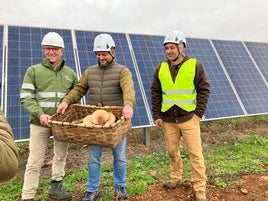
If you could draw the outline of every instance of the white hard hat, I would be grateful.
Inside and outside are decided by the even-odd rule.
[[[186,38],[185,38],[183,33],[179,31],[171,31],[173,32],[169,32],[166,36],[164,40],[164,46],[167,43],[174,43],[179,45],[180,43],[184,43],[185,48],[186,46]]]
[[[48,33],[44,36],[41,44],[42,46],[46,45],[55,46],[59,47],[64,48],[64,43],[63,39],[58,33],[54,32],[50,32]]]
[[[94,45],[93,50],[94,52],[101,51],[110,51],[115,48],[115,43],[112,37],[110,36],[112,35],[106,34],[100,34],[97,36],[96,37],[94,41]]]

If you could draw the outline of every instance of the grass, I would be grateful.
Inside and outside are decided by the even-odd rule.
[[[261,174],[265,172],[264,167],[268,165],[268,156],[267,152],[268,148],[268,137],[256,135],[251,135],[245,138],[233,140],[227,144],[222,144],[221,146],[217,146],[211,151],[204,153],[205,161],[207,168],[208,183],[220,187],[229,187],[238,183],[242,175],[253,174]],[[128,162],[127,183],[127,189],[130,195],[132,196],[144,193],[148,187],[148,186],[162,181],[168,179],[169,175],[169,159],[165,150],[142,157],[133,158]],[[64,185],[68,191],[73,192],[74,196],[73,201],[82,200],[85,189],[85,184],[87,176],[87,170],[81,168],[76,170],[71,174],[66,176],[64,180]],[[17,177],[1,185],[0,192],[0,200],[9,201],[19,201],[23,182],[21,178]],[[113,168],[111,164],[103,165],[102,172],[102,178],[100,188],[101,200],[105,201],[112,200],[113,194],[113,182],[112,180]],[[49,189],[50,178],[41,177],[36,199],[37,200],[44,201],[46,200]],[[184,180],[190,180],[190,166],[188,157],[188,153],[186,149],[182,149],[181,154],[184,166]],[[23,146],[19,146],[21,151],[23,151]]]
[[[220,187],[224,187],[231,186],[237,183],[237,182],[242,175],[255,174],[260,174],[265,172],[264,166],[268,166],[268,157],[267,153],[268,147],[268,138],[263,137],[255,135],[248,138],[240,140],[235,144],[230,145],[217,148],[214,153],[206,157],[207,169],[209,173],[208,175],[209,179],[209,183]]]

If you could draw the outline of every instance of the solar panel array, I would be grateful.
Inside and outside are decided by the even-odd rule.
[[[241,106],[230,81],[225,71],[213,46],[210,40],[206,39],[188,39],[187,42],[188,47],[186,52],[190,55],[195,57],[201,62],[204,67],[208,77],[211,87],[211,94],[207,110],[205,114],[205,119],[222,118],[226,117],[243,115],[244,112]]]
[[[204,120],[211,120],[249,115],[268,114],[268,88],[267,84],[268,72],[268,44],[251,42],[215,40],[191,38],[187,38],[187,44],[186,53],[193,57],[196,57],[203,65],[207,74],[211,87],[211,95],[207,110],[204,116]],[[90,66],[96,64],[95,54],[92,52],[94,37],[102,32],[89,31],[39,28],[12,26],[0,26],[0,39],[1,45],[0,50],[1,56],[0,74],[6,76],[6,80],[1,81],[7,83],[7,88],[2,95],[8,99],[5,102],[1,97],[1,107],[6,108],[5,112],[13,130],[16,140],[24,140],[29,138],[29,131],[28,114],[21,105],[19,101],[19,95],[22,82],[25,72],[28,67],[41,61],[43,57],[42,52],[41,41],[44,35],[50,31],[55,31],[62,35],[65,43],[65,49],[64,58],[67,62],[67,65],[73,68],[77,73],[79,77]],[[155,68],[165,59],[165,54],[163,46],[164,36],[118,33],[110,33],[115,41],[116,45],[116,58],[117,62],[127,66],[132,71],[136,96],[137,104],[134,110],[134,117],[132,121],[133,128],[148,127],[153,126],[153,120],[151,112],[150,87]],[[88,93],[83,100],[83,103],[87,103]],[[4,80],[5,76],[1,76]]]

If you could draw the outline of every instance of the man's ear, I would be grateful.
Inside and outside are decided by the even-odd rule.
[[[112,49],[111,52],[110,52],[113,57],[115,56],[115,49]]]
[[[180,53],[184,52],[185,48],[183,43],[179,44],[178,46]]]

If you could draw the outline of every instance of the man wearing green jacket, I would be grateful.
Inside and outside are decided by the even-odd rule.
[[[77,76],[73,70],[65,65],[65,61],[61,59],[64,52],[64,42],[62,37],[58,33],[50,32],[43,37],[42,44],[45,58],[38,64],[29,67],[26,71],[21,89],[20,98],[21,103],[29,113],[30,127],[30,136],[29,149],[30,151],[26,167],[22,192],[22,200],[27,201],[33,201],[38,187],[41,167],[43,164],[49,137],[50,139],[51,129],[48,120],[52,115],[56,113],[56,107],[62,99],[77,83]],[[60,142],[54,140],[54,154],[52,168],[52,176],[51,189],[49,193],[49,197],[59,200],[71,200],[71,194],[64,189],[62,185],[62,180],[65,174],[64,168],[65,167],[68,149],[68,143]]]

